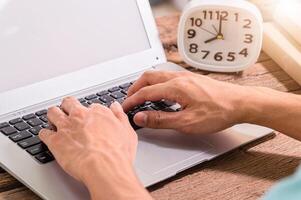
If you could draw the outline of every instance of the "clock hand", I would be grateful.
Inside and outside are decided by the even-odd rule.
[[[219,39],[224,39],[223,32],[222,34],[223,23],[223,19],[224,18],[220,17],[219,25],[219,29],[217,37]]]
[[[218,36],[214,36],[216,37],[209,39],[205,41],[205,43],[209,43],[218,39],[219,39]]]
[[[202,27],[199,28],[213,35],[217,35],[216,34]]]
[[[212,25],[212,26],[215,31],[217,35],[218,33],[218,31],[215,25]]]

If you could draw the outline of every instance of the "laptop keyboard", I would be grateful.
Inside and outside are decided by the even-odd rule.
[[[32,156],[39,162],[43,164],[47,163],[54,160],[54,157],[48,149],[46,145],[42,143],[38,136],[39,133],[42,128],[50,128],[47,117],[47,108],[24,116],[20,118],[13,119],[8,122],[0,123],[0,132],[8,137],[21,148],[28,152]],[[115,100],[122,104],[127,96],[127,92],[129,88],[132,84],[132,83],[126,83],[116,87],[111,88],[107,90],[101,91],[95,94],[92,94],[80,99],[79,100],[83,106],[88,107],[92,104],[100,104],[109,107]],[[135,114],[141,111],[147,111],[160,110],[168,112],[176,112],[170,107],[175,103],[164,101],[158,102],[147,102],[142,105],[136,107],[131,111],[127,113],[130,122],[133,128],[138,131],[139,127],[133,122],[133,118]]]

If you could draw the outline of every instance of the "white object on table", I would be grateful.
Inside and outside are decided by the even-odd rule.
[[[172,1],[177,8],[181,10],[183,10],[187,3],[191,1],[192,0],[172,0]]]
[[[301,44],[301,13],[300,15],[301,7],[301,2],[299,1],[291,0],[289,1],[281,1],[277,8],[275,12],[274,18],[275,22],[279,24],[284,29],[300,44]]]
[[[222,72],[237,72],[255,64],[260,54],[262,45],[263,29],[262,24],[263,20],[259,10],[252,4],[244,0],[236,0],[234,5],[232,0],[193,0],[188,3],[184,10],[180,21],[178,33],[178,46],[180,55],[186,63],[196,68],[209,71]]]
[[[264,23],[264,36],[263,49],[278,65],[295,80],[301,85],[301,45],[296,43],[287,33],[274,23]]]

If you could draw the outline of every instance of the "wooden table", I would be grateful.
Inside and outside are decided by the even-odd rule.
[[[176,199],[195,200],[204,199],[209,200],[224,199],[222,200],[233,199],[241,200],[244,199],[259,199],[269,187],[279,180],[293,173],[300,162],[301,158],[301,147],[300,143],[277,132],[273,138],[266,138],[222,156],[212,161],[197,166],[178,175],[173,178],[158,184],[149,189],[153,197],[158,200],[178,200]],[[243,85],[263,86],[286,92],[292,92],[301,94],[301,87],[284,72],[266,54],[262,53],[257,64],[240,74],[225,74],[211,73],[195,70],[186,66],[180,58],[177,52],[176,37],[176,30],[179,17],[176,15],[158,19],[157,21],[168,59],[171,61],[187,67],[191,70],[211,77],[219,80],[237,83]],[[27,200],[41,199],[3,170],[0,169],[0,199],[8,200],[17,199]]]

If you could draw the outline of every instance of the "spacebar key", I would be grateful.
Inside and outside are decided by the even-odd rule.
[[[37,144],[41,143],[41,140],[37,137],[32,137],[27,139],[20,141],[22,142],[18,142],[18,145],[24,149]]]

